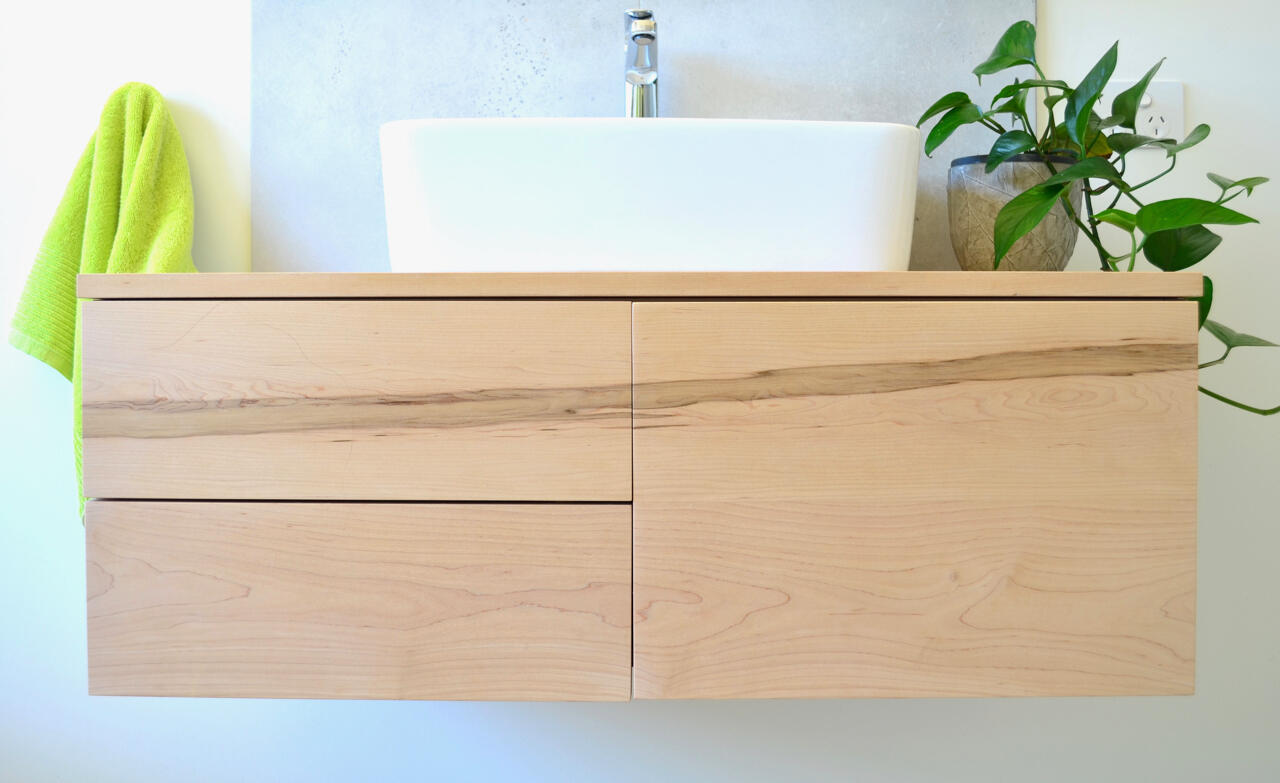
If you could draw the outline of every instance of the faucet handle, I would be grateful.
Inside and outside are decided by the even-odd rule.
[[[651,10],[632,9],[624,12],[624,19],[628,36],[645,36],[651,39],[656,35],[656,24]]]

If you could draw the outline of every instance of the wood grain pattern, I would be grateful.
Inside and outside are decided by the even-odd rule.
[[[93,694],[258,697],[539,700],[626,700],[630,690],[630,509],[624,505],[485,505],[143,502],[93,501],[87,511],[89,683]]]
[[[1194,685],[1196,417],[1196,318],[1192,302],[959,302],[639,303],[635,304],[634,695],[641,698],[1053,695],[1188,693]]]
[[[100,299],[141,298],[183,299],[194,298],[492,298],[515,297],[546,298],[716,298],[774,297],[802,298],[879,297],[924,297],[1171,298],[1200,296],[1202,283],[1199,273],[1009,272],[912,271],[908,272],[611,272],[581,273],[272,274],[128,275],[81,275],[78,280],[79,297]]]
[[[98,301],[85,304],[83,413],[86,494],[101,498],[485,500],[613,501],[630,499],[630,305],[624,302],[426,301]]]

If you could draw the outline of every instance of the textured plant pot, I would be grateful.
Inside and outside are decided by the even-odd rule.
[[[951,242],[960,267],[965,270],[992,270],[994,258],[994,225],[999,210],[1014,197],[1052,175],[1040,155],[1019,155],[1008,159],[990,173],[985,172],[986,154],[952,160],[948,181],[948,207]],[[1061,202],[1057,202],[1051,211],[1035,229],[1017,241],[1001,262],[1000,270],[1059,271],[1067,265],[1078,238],[1078,227],[1071,222]],[[1069,198],[1077,214],[1081,204],[1082,184],[1078,181],[1072,184]],[[1060,170],[1075,161],[1067,158],[1051,158],[1052,163]]]

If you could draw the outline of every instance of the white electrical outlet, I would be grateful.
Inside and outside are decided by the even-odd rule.
[[[1152,81],[1139,104],[1135,124],[1137,134],[1159,138],[1169,138],[1181,141],[1186,134],[1182,81]],[[1136,81],[1113,79],[1108,85],[1108,94],[1101,103],[1108,109],[1114,96],[1135,85]],[[1141,148],[1145,150],[1160,151],[1159,146]]]

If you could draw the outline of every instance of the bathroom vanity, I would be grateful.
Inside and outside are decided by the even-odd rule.
[[[83,276],[83,406],[90,692],[98,694],[339,698],[605,700],[691,698],[1176,694],[1194,691],[1198,274],[838,272],[826,273],[687,273]]]

